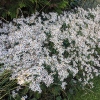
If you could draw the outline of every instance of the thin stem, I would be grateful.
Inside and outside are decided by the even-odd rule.
[[[2,17],[0,17],[1,19],[8,23],[9,23],[7,20]]]

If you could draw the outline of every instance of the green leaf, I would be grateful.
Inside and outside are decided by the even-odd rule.
[[[38,100],[36,98],[32,98],[34,99],[30,99],[33,100]]]
[[[51,66],[46,64],[45,62],[43,65],[45,69],[46,69],[49,74],[52,72],[51,67]]]
[[[34,2],[38,0],[29,0],[33,3],[36,3]]]
[[[58,85],[54,85],[56,86],[53,86],[52,91],[51,91],[55,96],[60,94],[61,88],[62,87]]]
[[[47,87],[46,87],[45,83],[41,82],[40,86],[42,90],[42,91],[46,91]]]
[[[42,96],[41,95],[39,92],[35,92],[34,95],[35,98],[38,99]]]
[[[34,93],[31,89],[29,92],[29,97],[31,97],[35,94]]]
[[[71,43],[74,45],[72,46],[75,46],[75,41],[73,39]]]
[[[64,47],[66,48],[70,46],[69,40],[68,39],[64,39],[63,44]]]
[[[83,35],[82,31],[78,30],[80,31],[77,31],[77,35],[83,36]]]
[[[67,100],[65,97],[64,100]]]
[[[87,57],[87,59],[90,59],[90,53]]]
[[[16,100],[21,100],[21,96],[20,98],[19,94],[16,95]]]
[[[71,94],[75,94],[74,93],[73,89],[69,89],[69,93]]]
[[[97,45],[96,48],[96,50],[98,54],[99,56],[100,54],[100,49]]]
[[[59,97],[56,97],[56,100],[62,100],[61,96],[57,96]]]
[[[22,92],[23,95],[26,95],[28,93],[29,89],[28,87],[24,87],[24,90]]]
[[[22,8],[27,6],[23,3],[21,2],[20,2],[19,3],[19,7]]]
[[[62,32],[66,30],[67,26],[66,27],[66,23],[63,23],[63,24],[60,29]]]
[[[63,54],[62,55],[66,58],[68,58],[69,54],[66,50],[65,50]]]

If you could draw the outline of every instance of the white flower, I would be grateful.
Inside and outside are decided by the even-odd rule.
[[[61,84],[62,89],[65,89],[67,84],[66,82],[62,82],[62,86]]]
[[[27,94],[26,96],[22,96],[21,100],[26,100],[27,98]]]
[[[12,97],[15,98],[18,93],[14,92],[16,91],[14,89],[12,92]]]
[[[69,74],[69,70],[74,78],[77,75],[80,70],[83,70],[82,75],[88,77],[81,79],[80,77],[79,81],[84,80],[83,84],[87,84],[89,80],[93,78],[93,74],[94,72],[97,77],[100,73],[100,71],[95,68],[94,65],[100,67],[100,62],[99,64],[100,56],[96,50],[95,51],[96,46],[100,47],[100,43],[98,41],[100,38],[100,16],[100,6],[96,6],[98,8],[87,11],[81,8],[78,8],[78,13],[67,12],[63,12],[63,14],[59,15],[56,13],[52,13],[46,14],[42,12],[43,17],[49,19],[45,21],[42,21],[41,17],[38,17],[35,21],[34,19],[38,13],[34,14],[30,17],[25,19],[25,18],[14,19],[15,22],[21,24],[20,29],[19,29],[10,22],[9,24],[4,24],[3,28],[0,28],[0,33],[5,32],[9,33],[8,35],[4,34],[0,36],[0,63],[4,63],[4,66],[0,71],[2,71],[5,69],[11,69],[13,73],[11,78],[13,79],[17,79],[18,80],[18,84],[22,85],[26,82],[30,82],[29,87],[32,91],[37,91],[41,93],[42,91],[40,87],[40,82],[44,82],[47,87],[49,87],[51,83],[52,85],[54,79],[53,74],[54,73],[58,72],[58,77],[61,82],[62,80],[62,88],[65,89],[65,86],[64,79],[68,78]],[[87,18],[89,13],[93,14],[94,16],[94,21],[91,17],[90,19]],[[30,24],[34,22],[36,24],[30,26],[24,23],[23,20]],[[50,56],[50,54],[53,49],[53,53],[57,51],[57,54],[52,54],[52,56]],[[94,57],[94,53],[96,53],[97,57],[97,58]],[[44,64],[48,64],[45,67]],[[24,96],[22,99],[25,100]],[[48,42],[51,41],[51,44]],[[67,41],[63,42],[67,39]],[[9,26],[9,31],[8,29]],[[62,29],[63,31],[60,30]],[[49,66],[50,68],[47,67]]]
[[[18,84],[22,85],[23,84],[25,83],[24,77],[21,75],[16,79],[18,80]]]

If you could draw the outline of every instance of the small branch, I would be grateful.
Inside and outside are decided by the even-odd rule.
[[[8,23],[9,23],[7,20],[2,17],[0,17],[1,19]]]
[[[84,88],[87,90],[93,93],[95,93],[93,91],[87,88]]]
[[[67,95],[63,89],[61,89],[64,93],[68,99],[69,100],[68,96]]]
[[[23,17],[23,13],[21,9],[19,7],[17,10],[16,19],[18,16],[19,10],[21,13]]]
[[[1,100],[3,100],[1,99],[9,93],[7,93],[3,95],[0,99]]]

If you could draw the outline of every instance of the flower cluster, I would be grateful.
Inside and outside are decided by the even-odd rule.
[[[30,86],[31,90],[36,91],[42,92],[41,88],[40,86],[41,82],[45,83],[47,87],[54,83],[55,81],[54,76],[57,75],[60,82],[62,83],[61,86],[64,90],[66,84],[68,83],[64,81],[70,76],[70,74],[74,77],[72,78],[78,77],[78,81],[81,81],[84,85],[88,83],[88,81],[94,77],[94,75],[99,75],[100,62],[100,12],[100,8],[98,5],[96,8],[91,10],[85,11],[84,9],[80,8],[75,12],[63,12],[63,14],[59,15],[56,13],[51,13],[47,14],[43,13],[37,19],[36,17],[38,13],[34,14],[30,17],[26,18],[14,19],[14,23],[15,22],[17,26],[15,26],[12,22],[8,24],[9,28],[9,32],[8,35],[2,34],[0,36],[0,63],[4,63],[4,67],[0,70],[2,71],[5,69],[11,69],[13,72],[11,79],[17,79],[19,84],[21,85],[25,83],[30,83]]]

